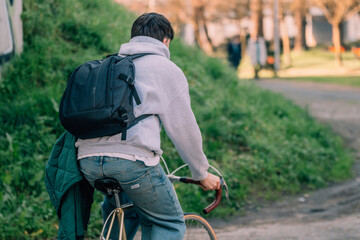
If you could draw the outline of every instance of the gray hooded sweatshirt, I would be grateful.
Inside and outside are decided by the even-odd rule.
[[[136,117],[146,114],[154,114],[143,120],[128,130],[126,140],[121,140],[121,133],[111,136],[89,139],[79,139],[76,143],[79,159],[87,156],[112,156],[124,158],[130,160],[140,160],[149,166],[153,166],[159,163],[159,157],[163,153],[160,146],[160,137],[161,125],[163,125],[164,129],[176,148],[184,162],[188,164],[194,179],[199,180],[204,180],[207,176],[208,162],[202,148],[202,139],[201,134],[190,104],[189,87],[185,76],[179,67],[176,66],[170,59],[170,53],[168,48],[165,44],[158,40],[150,37],[142,36],[131,38],[130,42],[122,45],[119,52],[120,55],[130,55],[142,53],[152,53],[134,60],[135,68],[135,87],[141,100],[141,104],[137,106],[134,101],[134,113]]]

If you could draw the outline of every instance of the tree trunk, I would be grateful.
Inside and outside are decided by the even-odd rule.
[[[200,28],[200,21],[199,10],[200,9],[196,8],[194,10],[194,29],[195,41],[199,48],[203,49],[204,47],[201,39]]]
[[[332,23],[332,32],[333,36],[332,36],[334,47],[335,55],[335,59],[338,65],[340,66],[342,65],[341,50],[341,36],[340,32],[339,23]]]
[[[286,24],[284,20],[284,18],[282,18],[281,21],[281,29],[282,27],[281,35],[283,46],[284,63],[285,67],[287,67],[291,66],[291,61],[290,48],[290,44],[289,37]]]
[[[295,22],[297,30],[297,35],[296,33],[295,40],[294,51],[301,51],[304,49],[305,45],[305,15],[304,15],[302,10],[300,9],[296,9],[294,13]]]
[[[194,8],[194,31],[196,44],[207,54],[209,55],[213,53],[213,47],[211,39],[208,34],[206,26],[206,20],[205,22],[204,12],[205,10],[203,6],[199,6]]]
[[[251,38],[256,39],[257,36],[263,37],[263,16],[262,12],[263,8],[262,0],[251,0],[250,4],[251,14],[251,19],[254,25],[253,24],[253,29],[251,33]]]
[[[207,24],[205,16],[205,10],[203,6],[199,9],[200,11],[202,22],[203,27],[206,37],[206,38],[210,46],[211,50],[212,53],[214,49],[214,47],[212,41],[212,40],[209,35],[207,25],[205,24]]]

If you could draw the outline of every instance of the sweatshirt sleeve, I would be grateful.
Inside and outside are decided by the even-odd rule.
[[[192,177],[196,180],[204,180],[207,176],[207,170],[209,166],[207,159],[203,151],[202,144],[202,136],[191,107],[188,86],[166,106],[162,114],[159,115],[167,134],[175,146],[183,161],[188,164],[192,173]]]

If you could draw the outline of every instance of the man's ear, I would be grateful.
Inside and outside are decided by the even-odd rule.
[[[164,38],[162,42],[169,48],[170,42],[171,40],[168,38]]]

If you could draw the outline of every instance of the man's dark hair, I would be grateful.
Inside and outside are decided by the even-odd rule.
[[[174,32],[172,27],[170,23],[167,18],[160,14],[156,13],[146,13],[137,18],[133,24],[131,31],[131,38],[138,36],[147,36],[163,41],[165,37],[171,40],[174,38]]]

